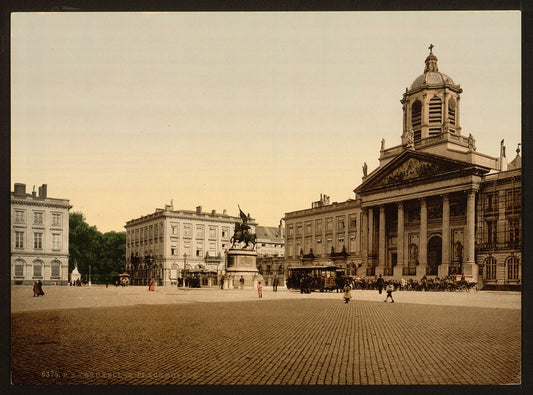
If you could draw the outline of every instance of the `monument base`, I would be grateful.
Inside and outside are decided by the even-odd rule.
[[[255,288],[260,280],[264,284],[263,276],[259,274],[256,264],[257,253],[254,251],[246,250],[230,249],[227,253],[226,266],[225,270],[226,272],[226,276],[225,284],[228,283],[228,289],[235,288]]]

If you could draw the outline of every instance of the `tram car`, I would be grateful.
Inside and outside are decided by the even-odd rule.
[[[338,288],[342,289],[344,274],[344,270],[336,266],[330,265],[332,266],[309,266],[289,268],[288,277],[286,281],[288,289],[299,289],[303,293],[309,293],[317,290],[321,292],[328,291],[332,291]]]

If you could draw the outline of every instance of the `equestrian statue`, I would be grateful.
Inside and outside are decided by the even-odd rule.
[[[251,251],[255,249],[256,239],[256,234],[249,231],[252,228],[248,225],[248,221],[249,217],[241,210],[239,205],[240,216],[243,223],[235,222],[235,230],[233,235],[230,240],[232,244],[232,248],[234,248],[236,244],[240,245],[243,243],[245,245],[240,248],[244,250],[250,246]]]

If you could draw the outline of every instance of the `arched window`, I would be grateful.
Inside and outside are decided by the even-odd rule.
[[[43,269],[42,271],[43,265],[41,261],[34,261],[33,264],[33,277],[42,277],[43,273]]]
[[[24,277],[24,261],[20,260],[17,260],[14,265],[14,277]]]
[[[512,257],[507,258],[506,262],[507,270],[507,279],[510,280],[518,280],[519,278],[519,261],[518,257],[514,256],[510,256]]]
[[[422,112],[422,103],[418,100],[413,103],[411,110],[411,123],[414,134],[414,142],[416,143],[420,141],[421,139],[421,133],[420,129],[422,118],[421,120]]]
[[[496,260],[492,257],[488,257],[485,261],[485,279],[488,280],[496,280]]]
[[[430,125],[429,132],[429,136],[437,135],[441,132],[442,118],[442,101],[439,97],[435,96],[429,102],[429,121]],[[435,125],[432,128],[431,125]]]
[[[60,277],[60,263],[57,261],[53,261],[51,264],[51,277]]]
[[[449,129],[450,131],[455,132],[456,122],[456,103],[454,99],[453,98],[448,101],[448,113]]]

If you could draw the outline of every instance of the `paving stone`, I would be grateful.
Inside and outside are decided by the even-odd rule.
[[[520,309],[413,303],[384,303],[376,297],[376,301],[356,299],[345,305],[340,296],[312,296],[293,293],[287,298],[266,294],[263,300],[243,298],[215,303],[204,293],[205,298],[184,303],[143,304],[148,295],[139,294],[141,304],[55,309],[22,309],[12,312],[12,383],[17,384],[115,384],[138,385],[152,384],[207,385],[317,385],[476,384],[516,384],[520,382]]]

